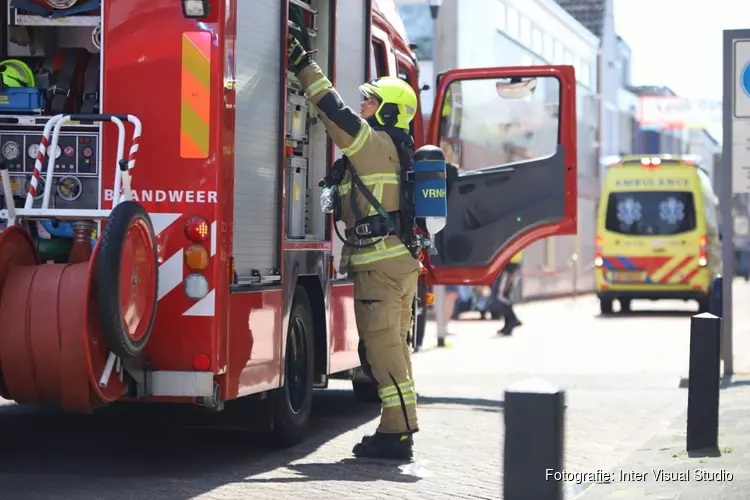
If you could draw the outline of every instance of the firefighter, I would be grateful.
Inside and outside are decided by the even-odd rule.
[[[404,239],[383,228],[383,213],[395,213],[399,208],[403,154],[413,154],[413,141],[408,131],[417,109],[417,96],[409,84],[399,78],[384,77],[359,86],[365,98],[359,114],[345,105],[329,80],[297,40],[290,36],[288,53],[290,68],[295,71],[309,99],[316,107],[329,135],[345,156],[335,164],[329,177],[344,164],[347,168],[334,184],[338,184],[340,217],[346,224],[346,243],[341,259],[340,272],[353,274],[356,322],[364,350],[363,369],[369,364],[372,376],[377,383],[382,409],[379,425],[374,435],[365,437],[352,449],[356,457],[411,460],[414,433],[418,431],[416,401],[407,336],[412,324],[412,308],[418,284],[419,263],[414,252],[403,243]]]
[[[497,333],[500,335],[511,336],[514,328],[522,325],[522,323],[515,314],[511,297],[512,291],[520,276],[521,265],[523,258],[523,251],[520,251],[512,257],[510,261],[503,270],[493,285],[492,290],[492,296],[497,298],[500,304],[504,320],[504,325]]]

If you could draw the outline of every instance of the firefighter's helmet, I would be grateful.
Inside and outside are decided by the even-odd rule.
[[[375,115],[377,122],[383,125],[409,130],[409,124],[417,113],[417,97],[415,91],[406,81],[396,77],[386,76],[363,84],[358,88],[366,98],[374,98],[380,103]]]
[[[0,62],[0,75],[2,75],[2,80],[5,87],[24,87],[26,88],[35,86],[35,80],[34,73],[28,65],[22,61],[13,59],[8,59]]]

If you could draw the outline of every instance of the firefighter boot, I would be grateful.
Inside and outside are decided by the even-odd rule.
[[[389,459],[410,461],[413,456],[413,438],[411,434],[394,434],[377,432],[373,435],[363,437],[362,441],[353,447],[353,454],[358,458]]]

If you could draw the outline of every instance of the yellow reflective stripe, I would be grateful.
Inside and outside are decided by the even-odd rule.
[[[356,153],[360,151],[370,137],[371,133],[371,128],[367,123],[363,121],[359,131],[357,135],[354,140],[350,146],[346,148],[342,148],[342,152],[344,155],[351,156],[355,155]]]
[[[321,78],[314,82],[307,88],[306,92],[309,98],[313,98],[314,97],[328,88],[332,86],[331,82],[325,77],[321,77]]]
[[[400,398],[397,396],[389,398],[382,401],[382,407],[385,408],[399,407],[402,403]],[[417,399],[416,394],[412,396],[404,396],[403,403],[405,405],[417,405]]]
[[[372,193],[376,200],[382,205],[382,199],[384,191],[384,183],[378,183],[374,185],[373,193]],[[374,215],[378,213],[375,207],[371,205],[368,216]]]
[[[409,254],[409,250],[401,243],[386,250],[380,250],[364,253],[353,254],[350,256],[349,263],[354,266],[367,264],[390,258],[396,257]]]
[[[371,174],[369,175],[360,176],[360,178],[366,186],[379,185],[399,185],[399,178],[397,174]],[[338,190],[339,196],[342,197],[349,193],[351,189],[351,182],[348,181],[338,185]],[[379,197],[377,201],[382,201]]]
[[[379,397],[381,398],[395,394],[398,394],[397,386],[392,384],[391,386],[387,386],[378,390]],[[398,387],[401,391],[403,395],[410,391],[414,392],[414,386],[413,381],[406,381],[408,382],[399,383]]]

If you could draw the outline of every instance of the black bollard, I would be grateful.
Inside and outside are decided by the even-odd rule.
[[[508,500],[563,500],[565,482],[558,477],[563,472],[564,454],[564,424],[565,394],[563,390],[544,381],[531,380],[523,382],[505,391],[505,421],[503,499]]]
[[[704,313],[691,317],[689,367],[686,451],[692,451],[702,449],[718,449],[719,403],[720,381],[720,351],[721,319],[712,314]]]
[[[708,312],[720,318],[723,316],[722,289],[723,283],[723,279],[721,275],[714,276],[709,294],[709,308]]]

